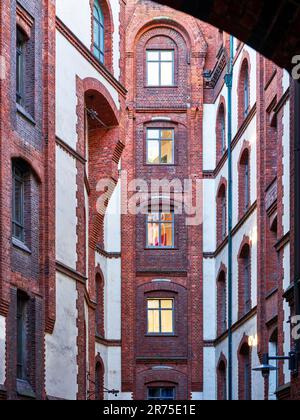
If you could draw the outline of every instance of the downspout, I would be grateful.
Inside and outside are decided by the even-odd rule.
[[[232,345],[232,303],[233,299],[232,294],[232,206],[232,151],[231,147],[232,137],[232,88],[233,70],[234,48],[234,37],[230,35],[230,54],[227,72],[225,76],[225,81],[228,92],[228,164],[228,281],[227,279],[228,285],[228,400],[232,402],[233,396],[233,386],[232,363],[233,358]]]
[[[295,191],[294,208],[295,227],[294,228],[295,232],[294,243],[294,258],[295,270],[294,274],[295,304],[295,315],[300,317],[300,183],[299,179],[300,169],[300,82],[294,81],[295,103],[295,108],[294,110],[295,122],[294,155],[294,187]],[[300,357],[300,339],[295,340],[296,350],[299,359]]]

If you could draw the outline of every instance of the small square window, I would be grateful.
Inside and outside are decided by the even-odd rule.
[[[147,302],[148,327],[147,330],[148,334],[152,334],[167,335],[174,334],[174,299],[148,299]]]
[[[165,214],[167,213],[152,213],[147,216],[147,248],[174,248],[174,213]]]
[[[174,129],[147,129],[147,141],[146,139],[147,146],[147,164],[152,165],[170,165],[174,164]]]

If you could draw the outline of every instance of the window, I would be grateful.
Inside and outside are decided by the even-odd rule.
[[[239,399],[248,401],[252,399],[252,374],[251,355],[251,351],[249,345],[245,342],[242,346],[240,350],[238,355],[239,361]]]
[[[23,106],[24,104],[24,87],[25,65],[24,67],[25,61],[24,55],[25,49],[25,38],[23,34],[20,29],[17,29],[16,48],[16,100],[18,104]]]
[[[244,117],[246,118],[248,115],[250,106],[249,101],[249,70],[247,65],[245,69],[244,80]]]
[[[175,400],[175,388],[148,388],[148,400],[155,400],[159,401],[170,400]]]
[[[239,292],[240,290],[239,297],[239,318],[243,317],[246,314],[252,309],[251,288],[251,253],[249,244],[245,244],[242,249],[239,259]]]
[[[174,248],[174,213],[152,213],[147,216],[147,248]]]
[[[164,165],[165,164],[174,164],[174,129],[147,129],[147,163],[150,164]]]
[[[148,334],[174,334],[174,299],[148,299],[147,302]]]
[[[94,54],[97,59],[103,64],[104,63],[105,39],[105,35],[104,18],[102,10],[99,4],[98,0],[95,0],[94,3]]]
[[[23,294],[18,292],[17,299],[17,378],[23,380],[27,380],[27,324],[27,297]]]
[[[227,380],[226,369],[226,365],[224,361],[222,361],[219,363],[217,375],[218,391],[218,400],[223,401],[227,400]]]
[[[163,51],[147,50],[147,85],[151,87],[152,86],[158,87],[166,86],[166,87],[174,85],[174,51]]]
[[[225,239],[227,234],[226,223],[227,212],[226,201],[226,191],[224,190],[221,198],[222,214],[222,240],[224,240]]]
[[[103,392],[104,390],[104,373],[102,364],[99,362],[96,363],[95,376],[95,399],[98,400],[103,400],[104,398]]]
[[[12,207],[13,237],[22,242],[24,242],[24,198],[24,187],[25,183],[24,178],[24,172],[20,166],[13,164],[13,203]]]
[[[102,337],[106,336],[105,335],[104,328],[104,284],[101,275],[97,272],[96,279],[96,311],[95,315],[96,329],[96,334]]]
[[[250,203],[250,185],[249,166],[249,158],[248,153],[244,163],[244,180],[245,186],[244,184],[245,194],[245,211],[247,211],[249,207]]]
[[[218,309],[217,307],[218,313],[218,336],[222,335],[227,329],[227,298],[226,279],[226,275],[224,271],[222,270],[220,274],[219,274],[217,287],[218,293]]]
[[[250,255],[249,246],[243,259],[244,271],[244,303],[245,311],[246,313],[250,311],[251,309],[251,266]]]

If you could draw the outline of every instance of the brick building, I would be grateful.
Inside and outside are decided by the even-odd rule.
[[[257,366],[263,353],[288,354],[292,345],[289,321],[291,314],[291,212],[291,147],[293,115],[293,92],[288,74],[236,39],[192,17],[149,1],[121,0],[45,0],[41,1],[13,0],[10,7],[0,2],[0,243],[0,399],[228,399],[230,364],[232,368],[232,399],[297,398],[290,386],[291,375],[286,363],[281,363],[267,381],[251,370]],[[192,196],[198,218],[180,211],[181,188],[187,180],[193,181]],[[171,191],[145,195],[153,180],[173,182]],[[132,214],[126,199],[137,192],[138,214]]]

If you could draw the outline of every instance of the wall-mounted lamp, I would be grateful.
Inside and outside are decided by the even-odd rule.
[[[270,361],[289,361],[289,369],[292,373],[294,375],[298,374],[298,356],[296,352],[291,352],[290,351],[289,356],[269,356],[269,354],[264,354],[263,357],[262,365],[258,366],[258,367],[253,369],[253,371],[260,372],[261,372],[264,378],[268,378],[271,372],[277,370],[277,368],[271,365],[270,366]]]

